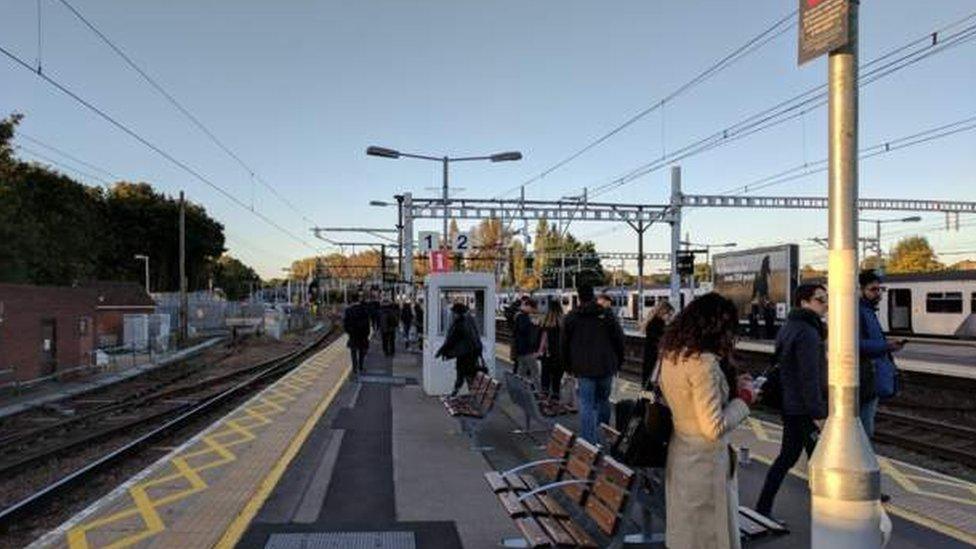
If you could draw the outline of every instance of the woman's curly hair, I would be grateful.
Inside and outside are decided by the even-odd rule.
[[[661,356],[670,355],[674,358],[691,356],[706,352],[715,354],[724,361],[730,361],[734,349],[735,337],[738,327],[738,310],[732,301],[714,292],[696,298],[678,314],[663,335],[660,345]]]

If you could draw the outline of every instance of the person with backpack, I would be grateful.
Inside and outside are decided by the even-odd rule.
[[[564,317],[561,355],[566,370],[577,377],[579,386],[579,409],[581,429],[580,436],[594,444],[601,444],[598,428],[600,423],[609,423],[611,415],[610,395],[614,376],[624,362],[624,343],[623,332],[612,311],[595,303],[593,286],[582,284],[577,289],[580,305]]]
[[[370,329],[371,325],[370,312],[360,294],[353,299],[357,302],[345,309],[343,317],[343,327],[348,336],[347,346],[350,350],[353,369],[356,374],[361,373],[364,368],[365,358],[369,348]]]
[[[456,379],[451,396],[456,396],[462,385],[466,382],[470,391],[481,359],[483,347],[478,329],[474,319],[469,312],[469,308],[462,303],[456,303],[451,306],[452,320],[443,344],[435,353],[435,358],[455,359],[456,373]]]
[[[801,284],[794,294],[794,306],[776,339],[775,354],[780,376],[781,412],[783,431],[782,442],[779,454],[768,471],[755,510],[763,515],[771,516],[774,499],[787,473],[795,464],[805,449],[808,459],[812,454],[817,441],[822,423],[828,412],[825,390],[827,379],[827,360],[824,340],[827,332],[822,320],[828,309],[827,289],[821,284]]]

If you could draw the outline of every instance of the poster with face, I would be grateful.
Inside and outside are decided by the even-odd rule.
[[[739,311],[740,319],[745,320],[756,310],[761,316],[767,307],[775,310],[776,317],[781,320],[785,318],[789,309],[790,299],[798,283],[798,246],[793,244],[761,248],[718,254],[713,257],[714,291],[733,301]]]

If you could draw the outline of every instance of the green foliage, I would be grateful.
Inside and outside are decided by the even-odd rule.
[[[177,199],[155,192],[149,183],[118,182],[107,191],[84,185],[42,165],[20,161],[12,155],[11,140],[20,117],[15,115],[0,122],[0,281],[49,285],[69,285],[90,280],[129,280],[142,283],[144,274],[142,263],[134,259],[135,254],[150,255],[151,288],[155,291],[176,291],[179,287],[179,204]],[[208,215],[202,206],[188,202],[186,208],[187,276],[191,290],[207,287],[214,273],[216,262],[224,250],[223,226]]]
[[[228,300],[239,300],[249,297],[252,287],[260,287],[261,280],[255,271],[235,258],[225,254],[218,259],[214,268],[214,284],[223,290]]]
[[[935,252],[925,237],[919,236],[912,236],[901,239],[892,250],[887,266],[887,273],[907,273],[930,272],[942,270],[946,267],[937,260]]]

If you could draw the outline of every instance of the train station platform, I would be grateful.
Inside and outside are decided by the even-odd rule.
[[[33,544],[32,547],[242,547],[246,548],[347,547],[489,548],[519,533],[487,485],[483,473],[540,458],[548,427],[527,434],[513,432],[523,425],[522,413],[503,391],[495,412],[487,420],[479,443],[492,449],[475,451],[438,399],[426,396],[420,388],[420,354],[401,350],[388,359],[374,343],[363,376],[352,376],[343,337],[215,424]],[[889,460],[883,460],[883,488],[893,496],[888,508],[895,526],[891,548],[971,547],[976,540],[976,485]],[[788,521],[792,534],[747,540],[745,547],[806,547],[809,539],[809,496],[799,466],[784,484],[776,503],[776,515]],[[779,432],[774,424],[751,420],[734,434],[736,444],[749,447],[753,459],[740,470],[741,503],[753,503],[771,457],[776,453]],[[615,398],[633,395],[637,386],[621,378],[615,385]],[[557,420],[578,433],[578,416],[568,414]]]

